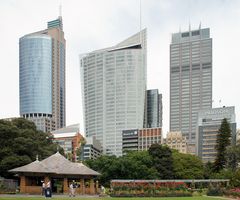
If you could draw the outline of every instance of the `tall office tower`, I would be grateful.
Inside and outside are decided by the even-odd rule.
[[[20,116],[28,119],[34,122],[39,130],[48,132],[65,126],[65,42],[61,15],[58,19],[48,22],[48,28],[44,30],[28,34],[20,38],[19,46],[20,52],[20,72],[19,76],[20,82]]]
[[[172,42],[170,46],[170,131],[181,131],[183,135],[187,138],[189,146],[193,146],[193,154],[194,152],[196,130],[197,114],[199,110],[213,107],[212,106],[212,40],[210,37],[210,32],[209,28],[202,29],[200,28],[197,30],[190,30],[186,32],[181,32],[172,34]]]
[[[111,154],[119,156],[122,154],[122,130],[143,128],[144,116],[144,107],[146,84],[146,28],[138,33],[127,39],[117,45],[112,47],[91,52],[81,58],[81,74],[82,92],[84,113],[85,133],[87,137],[94,136],[100,141],[103,147],[103,153],[107,154]]]
[[[203,162],[212,162],[215,160],[217,153],[216,146],[217,136],[219,133],[219,129],[221,125],[223,119],[226,118],[230,126],[231,130],[231,138],[232,144],[236,144],[236,125],[235,112],[235,108],[234,106],[228,107],[223,106],[225,107],[220,108],[216,108],[201,110],[198,113],[197,127],[196,148],[196,155],[197,155],[201,158]]]
[[[146,93],[146,101],[145,105],[146,107],[145,114],[145,118],[144,127],[147,128],[151,128],[162,127],[162,94],[160,94],[158,93],[158,89],[154,89],[150,90],[147,90]]]

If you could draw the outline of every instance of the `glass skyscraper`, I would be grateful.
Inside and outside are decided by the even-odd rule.
[[[158,89],[153,89],[151,90],[147,90],[146,93],[147,97],[146,98],[146,103],[145,120],[145,128],[151,128],[162,127],[162,94],[159,94]]]
[[[122,153],[122,130],[135,129],[143,128],[144,118],[144,107],[146,84],[146,31],[145,29],[140,32],[125,40],[117,45],[112,47],[91,52],[85,55],[81,59],[81,73],[82,91],[84,112],[85,132],[87,137],[95,135],[98,140],[102,143],[104,153],[120,156]]]
[[[181,131],[183,135],[187,138],[189,145],[195,145],[197,117],[198,111],[202,109],[207,109],[212,107],[212,40],[210,37],[210,28],[200,29],[195,30],[190,30],[186,32],[181,32],[172,34],[172,42],[170,46],[170,131]]]
[[[19,62],[20,68],[19,72],[20,104],[20,116],[30,120],[34,122],[39,130],[48,132],[65,126],[65,43],[64,34],[62,28],[62,19],[60,16],[58,19],[48,22],[48,29],[26,35],[20,38],[19,43]]]

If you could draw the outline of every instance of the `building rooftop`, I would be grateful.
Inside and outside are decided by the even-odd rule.
[[[10,170],[9,171],[9,172],[18,173],[44,173],[72,175],[90,175],[97,176],[101,174],[89,168],[83,164],[81,163],[74,163],[68,160],[58,152],[51,156],[41,161],[37,160],[29,164]]]
[[[80,131],[79,124],[72,124],[74,125],[70,125],[57,130],[50,132],[55,135],[55,134],[68,133],[73,133],[74,131],[75,134]]]
[[[146,33],[147,29],[146,28],[133,35],[121,42],[114,46],[97,50],[94,51],[89,53],[89,54],[94,53],[100,53],[106,51],[113,51],[126,49],[137,48],[142,48],[143,45],[145,45],[144,42],[144,38],[146,37]]]

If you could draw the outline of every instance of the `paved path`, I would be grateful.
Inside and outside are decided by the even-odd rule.
[[[40,198],[45,196],[39,195],[35,195],[19,194],[0,194],[0,197],[28,197],[26,198],[31,197],[38,197]],[[74,197],[91,198],[99,198],[99,195],[77,195]],[[53,196],[51,197],[56,198],[66,198],[70,196],[68,195],[63,195],[53,194]]]
[[[229,200],[238,200],[235,198],[221,197],[217,196],[209,196],[209,197],[218,199]],[[207,195],[203,195],[203,196],[208,197]]]

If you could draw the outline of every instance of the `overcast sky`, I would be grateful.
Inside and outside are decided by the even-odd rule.
[[[29,33],[47,28],[47,22],[58,17],[59,13],[59,5],[62,4],[62,13],[65,36],[67,42],[66,57],[66,99],[67,125],[75,123],[80,123],[83,132],[81,87],[80,85],[79,54],[115,45],[125,39],[139,31],[139,0],[20,0],[0,0],[0,105],[0,118],[14,117],[19,116],[19,51],[18,41],[20,37]],[[213,107],[226,106],[235,106],[236,119],[239,123],[240,103],[240,94],[239,90],[240,84],[240,0],[142,0],[142,26],[147,28],[148,55],[147,59],[148,77],[147,85],[148,89],[153,89],[158,88],[163,95],[163,131],[165,135],[169,127],[169,45],[171,41],[171,33],[175,32],[188,30],[190,23],[193,30],[199,27],[200,21],[203,28],[210,27],[210,33],[213,40]]]

